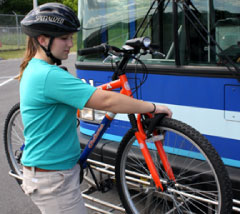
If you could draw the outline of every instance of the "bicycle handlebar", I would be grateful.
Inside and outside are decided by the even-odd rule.
[[[107,53],[109,48],[108,49],[108,45],[106,44],[100,44],[102,45],[93,46],[95,47],[86,48],[79,50],[78,49],[78,54],[82,56],[87,55],[95,54],[100,53]]]
[[[147,37],[140,37],[142,38],[137,38],[131,39],[126,41],[125,44],[122,49],[116,48],[118,47],[107,45],[109,44],[103,44],[88,48],[83,48],[85,49],[78,50],[78,54],[82,56],[87,55],[102,53],[106,54],[110,51],[114,51],[116,53],[132,53],[136,54],[140,52],[140,49],[149,50],[151,53],[153,49],[151,42],[151,40]]]

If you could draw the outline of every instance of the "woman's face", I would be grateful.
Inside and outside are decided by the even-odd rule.
[[[55,57],[61,60],[64,60],[68,58],[68,55],[70,51],[70,48],[73,47],[73,40],[72,42],[73,33],[65,35],[58,37],[56,37],[53,41],[51,48],[51,52],[53,55]]]

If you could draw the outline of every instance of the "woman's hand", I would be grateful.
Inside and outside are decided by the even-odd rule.
[[[156,109],[154,113],[155,114],[162,113],[167,114],[167,117],[171,118],[173,113],[172,112],[167,106],[161,105],[156,105]]]

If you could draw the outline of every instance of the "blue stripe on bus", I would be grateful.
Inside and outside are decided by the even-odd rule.
[[[155,102],[167,103],[171,104],[207,108],[221,110],[225,110],[240,111],[240,105],[239,99],[235,99],[235,103],[239,103],[236,105],[229,104],[231,97],[240,97],[240,85],[236,79],[224,78],[214,78],[190,76],[184,76],[149,74],[147,80],[141,88],[140,91],[140,95],[139,99],[144,99],[151,100]],[[96,86],[104,83],[108,80],[111,81],[111,73],[103,71],[87,70],[77,70],[77,76],[86,79],[87,81],[94,80],[94,85]],[[135,74],[131,73],[126,74],[130,79],[130,85],[134,87],[132,79],[134,79]],[[236,86],[236,91],[233,95],[229,92],[233,89],[226,87],[229,85]],[[142,79],[142,74],[137,74],[138,79]]]
[[[222,138],[214,136],[206,136],[210,142],[218,142],[214,144],[214,146],[222,158],[222,159],[226,165],[237,167],[239,168],[240,166],[239,146],[239,141],[235,140]],[[121,129],[119,133],[120,134],[106,133],[103,135],[103,139],[119,142],[121,142],[123,136],[121,136]],[[81,122],[81,126],[80,129],[81,133],[91,136],[94,132],[94,130],[88,128],[92,127],[93,128],[92,124],[85,123],[83,126],[84,123]],[[196,157],[193,152],[192,156],[196,158]]]
[[[102,138],[108,140],[119,142],[121,142],[122,138],[123,137],[111,134],[105,133],[104,134]],[[80,131],[81,129],[81,133],[91,136],[94,134],[94,131],[89,129],[83,128],[81,126]]]

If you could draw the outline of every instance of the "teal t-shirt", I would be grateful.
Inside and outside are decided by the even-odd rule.
[[[20,107],[24,128],[25,146],[21,160],[23,165],[29,166],[33,166],[45,169],[54,170],[62,170],[71,169],[77,162],[80,156],[80,146],[77,135],[76,122],[77,124],[76,115],[77,109],[83,109],[86,103],[96,89],[95,87],[85,83],[64,70],[55,65],[51,65],[40,59],[33,58],[29,63],[24,72],[20,84]]]

